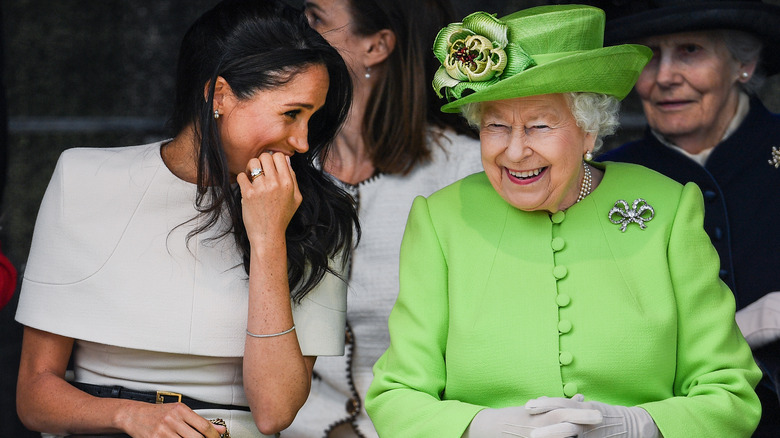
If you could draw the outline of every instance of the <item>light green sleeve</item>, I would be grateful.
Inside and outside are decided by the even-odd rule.
[[[732,292],[718,277],[719,263],[717,254],[703,228],[703,204],[701,192],[695,184],[689,183],[684,188],[668,242],[668,264],[677,302],[678,328],[677,364],[673,398],[641,405],[653,418],[665,438],[684,438],[699,436],[731,438],[750,437],[760,418],[760,403],[753,389],[762,375],[754,361],[750,350],[734,321],[735,303]]]
[[[448,324],[448,283],[447,264],[425,198],[419,197],[413,202],[402,243],[400,257],[400,289],[398,298],[389,318],[390,346],[374,367],[374,378],[366,397],[366,409],[380,436],[384,438],[402,437],[407,438],[420,437],[459,438],[481,407],[453,400],[442,401],[440,395],[446,386],[445,352]]]

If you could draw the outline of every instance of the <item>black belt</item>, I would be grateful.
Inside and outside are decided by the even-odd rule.
[[[193,410],[213,409],[220,410],[231,410],[250,411],[249,407],[245,406],[217,404],[194,399],[177,393],[164,391],[138,391],[129,389],[119,386],[106,386],[96,385],[79,382],[72,382],[72,385],[81,390],[96,397],[107,398],[115,398],[131,400],[142,402],[159,404],[180,402],[186,405]]]

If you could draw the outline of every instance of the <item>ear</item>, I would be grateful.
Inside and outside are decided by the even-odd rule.
[[[756,69],[758,60],[755,59],[747,63],[741,64],[741,65],[737,72],[738,76],[738,81],[742,83],[747,83],[752,77]],[[748,75],[744,75],[745,72]]]
[[[396,36],[394,32],[388,29],[383,29],[370,36],[366,37],[367,46],[365,54],[365,67],[372,67],[385,61],[395,49],[396,41]]]
[[[223,108],[226,103],[226,98],[232,95],[232,90],[230,86],[224,78],[220,76],[218,76],[215,82],[214,93],[214,98],[212,111],[219,110],[223,113]],[[208,101],[209,93],[211,83],[209,80],[204,87],[204,100]]]
[[[589,152],[594,155],[595,155],[594,149],[596,148],[596,140],[598,137],[595,132],[585,132],[585,137],[582,142],[582,156],[584,157]]]
[[[585,132],[585,136],[583,144],[584,148],[582,152],[584,157],[587,152],[594,153],[595,144],[597,139],[597,134],[592,132]]]

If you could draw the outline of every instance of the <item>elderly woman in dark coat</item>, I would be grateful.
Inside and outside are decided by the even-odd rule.
[[[778,436],[780,428],[780,410],[777,392],[780,369],[780,236],[776,226],[780,195],[780,117],[769,112],[756,95],[765,77],[780,72],[780,58],[773,53],[780,38],[780,7],[756,1],[721,1],[705,0],[691,2],[637,1],[625,2],[620,6],[604,5],[607,14],[606,39],[609,43],[634,42],[649,46],[655,54],[638,79],[635,89],[641,101],[648,124],[644,137],[599,157],[599,161],[621,161],[642,164],[682,183],[695,182],[703,191],[705,202],[705,228],[718,252],[721,261],[720,276],[730,286],[736,297],[738,323],[765,375],[757,390],[763,405],[763,417],[755,436]]]

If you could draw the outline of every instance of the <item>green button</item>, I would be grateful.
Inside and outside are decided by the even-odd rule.
[[[551,245],[552,249],[557,252],[557,251],[561,251],[564,247],[565,246],[565,242],[563,238],[561,237],[557,237],[552,240]]]
[[[565,384],[563,389],[564,393],[567,397],[572,397],[578,393],[578,388],[577,384],[573,383],[569,383]]]
[[[572,363],[573,359],[573,357],[571,353],[567,352],[561,352],[559,357],[561,365],[568,365]]]
[[[556,224],[559,224],[563,222],[565,218],[565,212],[563,211],[558,211],[552,215],[551,218],[552,222]]]
[[[559,332],[563,334],[569,333],[571,331],[572,327],[572,323],[568,320],[561,320],[558,325]]]
[[[559,307],[565,307],[569,305],[571,301],[571,299],[569,295],[565,294],[559,294],[556,298],[556,302]]]
[[[556,279],[563,279],[567,274],[567,268],[564,266],[555,266],[553,270],[553,274]]]

